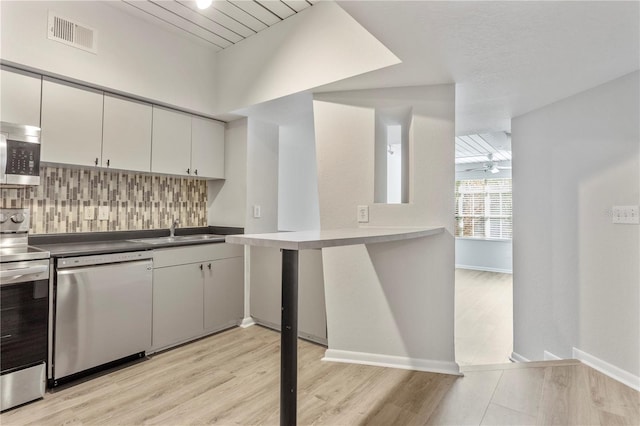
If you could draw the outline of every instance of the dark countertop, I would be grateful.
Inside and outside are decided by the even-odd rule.
[[[63,234],[53,234],[33,235],[29,236],[29,245],[51,252],[51,257],[64,257],[123,252],[152,250],[160,248],[173,247],[201,244],[212,244],[224,242],[224,235],[243,233],[243,228],[209,227],[200,227],[196,228],[180,228],[175,231],[176,236],[207,234],[214,234],[220,237],[203,240],[178,240],[157,244],[151,244],[132,240],[150,238],[169,237],[169,229],[141,231],[124,231],[83,233]]]

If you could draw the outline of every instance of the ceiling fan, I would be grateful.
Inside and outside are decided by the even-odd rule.
[[[509,166],[497,166],[493,159],[493,153],[488,153],[487,158],[488,162],[483,164],[481,167],[477,167],[463,170],[465,171],[463,172],[480,171],[489,172],[493,174],[497,173],[501,170],[509,170],[513,167]]]

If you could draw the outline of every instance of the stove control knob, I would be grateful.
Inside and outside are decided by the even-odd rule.
[[[3,213],[0,213],[0,223],[5,223],[9,218],[9,216]]]
[[[24,222],[25,218],[25,215],[22,213],[15,213],[11,218],[11,220],[15,223],[20,223]]]

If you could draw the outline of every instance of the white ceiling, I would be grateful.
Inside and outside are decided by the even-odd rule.
[[[313,0],[215,0],[209,8],[201,10],[196,5],[195,0],[122,0],[122,4],[126,5],[130,11],[136,13],[174,30],[180,31],[200,41],[208,43],[214,51],[219,51],[263,30],[313,5]]]
[[[339,5],[401,59],[404,63],[324,86],[321,91],[348,90],[366,88],[456,83],[456,133],[460,135],[485,131],[510,130],[510,119],[636,70],[640,68],[640,7],[638,2],[544,1],[523,2],[517,1],[473,1],[469,2],[447,1],[338,1]]]

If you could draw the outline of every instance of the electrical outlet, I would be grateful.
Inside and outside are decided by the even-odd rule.
[[[94,208],[89,206],[84,208],[84,220],[94,220]]]
[[[104,221],[109,220],[109,206],[99,206],[98,211],[98,218],[100,221]]]
[[[253,208],[253,217],[256,218],[260,218],[261,216],[261,206],[259,205],[254,205]]]
[[[617,224],[640,224],[639,206],[613,206],[612,211],[612,223]]]
[[[360,223],[368,223],[369,221],[369,206],[365,205],[359,205],[357,208],[357,221]]]

